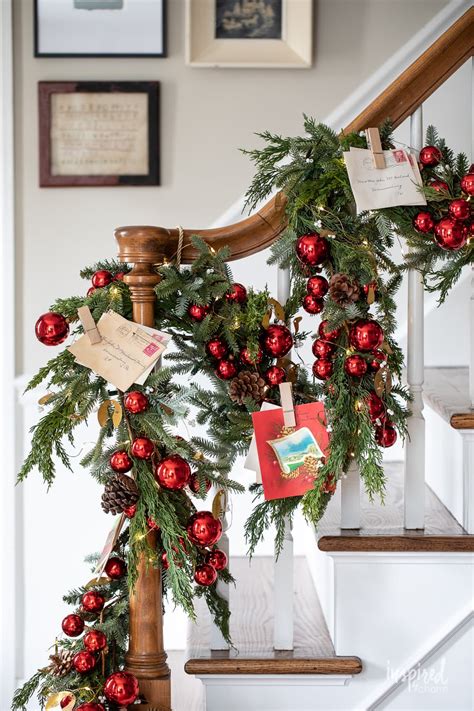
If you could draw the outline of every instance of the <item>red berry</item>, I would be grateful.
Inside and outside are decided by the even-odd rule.
[[[136,513],[137,509],[137,508],[136,504],[130,506],[123,509],[123,513],[130,519],[134,517]]]

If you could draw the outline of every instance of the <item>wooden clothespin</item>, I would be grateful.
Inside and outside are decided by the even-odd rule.
[[[381,142],[380,136],[378,128],[367,128],[365,131],[368,146],[372,153],[373,157],[374,165],[376,169],[382,169],[386,167],[385,159],[382,147]]]
[[[88,306],[83,306],[78,309],[78,316],[80,320],[83,327],[84,331],[89,337],[91,344],[96,344],[101,342],[101,337],[96,324],[93,318]]]
[[[292,392],[292,384],[289,382],[284,382],[279,385],[280,395],[283,412],[284,426],[287,427],[296,427],[296,422]]]

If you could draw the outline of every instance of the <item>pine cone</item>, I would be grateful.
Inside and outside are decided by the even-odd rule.
[[[246,398],[251,398],[260,403],[264,399],[267,388],[265,381],[256,373],[243,370],[230,382],[229,391],[230,400],[242,405]]]
[[[337,273],[331,277],[329,285],[329,294],[333,301],[341,307],[345,307],[357,301],[360,296],[360,288],[358,282],[345,274]]]
[[[138,489],[136,483],[131,477],[121,473],[116,473],[112,479],[106,484],[104,492],[102,496],[102,507],[105,512],[116,514],[120,513],[126,508],[133,505],[138,501],[139,495]]]
[[[72,662],[75,652],[71,650],[61,650],[56,654],[50,655],[51,663],[47,670],[54,676],[61,677],[69,673],[73,667],[73,662]]]

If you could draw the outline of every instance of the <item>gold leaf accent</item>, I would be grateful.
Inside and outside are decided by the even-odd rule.
[[[84,587],[87,589],[98,586],[104,586],[110,584],[110,579],[107,577],[104,576],[100,577],[96,577],[90,580]]]
[[[227,509],[228,499],[227,492],[223,489],[219,489],[216,493],[213,499],[212,506],[211,510],[214,518],[219,519],[223,518]]]
[[[385,391],[388,395],[391,391],[393,386],[392,381],[392,376],[390,371],[388,367],[384,368],[386,374],[385,381]]]
[[[267,301],[273,306],[273,308],[276,318],[280,321],[285,321],[285,314],[284,309],[278,300],[274,299],[275,298],[271,298]]]
[[[379,397],[384,393],[385,389],[385,384],[382,372],[382,368],[380,368],[376,373],[374,379],[374,388],[376,393]]]
[[[381,345],[380,348],[380,349],[384,351],[389,355],[391,355],[393,352],[392,348],[390,346],[386,340],[384,340]]]
[[[111,419],[114,427],[118,427],[120,425],[123,415],[122,408],[119,402],[115,400],[105,400],[101,405],[99,409],[97,414],[99,423],[101,427],[105,426],[109,417],[109,408],[113,406],[113,411]]]
[[[293,384],[295,384],[297,380],[297,376],[298,366],[291,362],[286,371],[287,379],[287,380]]]
[[[375,289],[373,284],[372,283],[368,285],[367,301],[368,305],[370,305],[374,303],[375,299]]]
[[[62,711],[73,711],[76,701],[76,697],[72,692],[68,691],[62,691],[49,695],[46,700],[45,711],[51,711],[54,709],[59,709],[60,707],[61,701],[70,697],[70,701],[66,706],[62,707]]]
[[[266,329],[269,327],[271,315],[272,311],[270,310],[271,311],[267,311],[263,317],[262,320],[261,324],[264,329]]]
[[[302,319],[302,318],[300,315],[293,320],[293,326],[295,335],[296,334],[298,334],[299,330],[300,323]]]
[[[53,397],[53,393],[49,393],[43,396],[38,400],[38,404],[40,405],[44,405]]]

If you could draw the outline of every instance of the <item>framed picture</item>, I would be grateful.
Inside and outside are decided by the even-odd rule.
[[[159,82],[39,82],[39,121],[40,187],[87,186],[150,185],[159,185]]]
[[[166,57],[166,0],[34,0],[35,14],[35,57]]]
[[[187,5],[186,22],[186,60],[189,65],[199,67],[279,68],[308,68],[312,65],[313,15],[313,0],[186,0]]]

